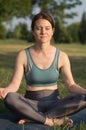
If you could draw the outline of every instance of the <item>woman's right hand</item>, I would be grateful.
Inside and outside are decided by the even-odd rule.
[[[7,93],[6,88],[0,88],[0,100],[1,98],[4,99],[5,98],[8,92]]]

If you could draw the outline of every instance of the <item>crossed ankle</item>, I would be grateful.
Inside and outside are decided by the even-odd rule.
[[[52,126],[56,125],[57,126],[68,125],[69,127],[73,126],[73,122],[70,118],[66,117],[67,118],[60,118],[56,119],[55,117],[55,119],[51,118],[53,119],[47,118],[46,117],[45,125]]]
[[[53,126],[53,120],[49,118],[46,118],[46,119],[44,124],[49,126]]]

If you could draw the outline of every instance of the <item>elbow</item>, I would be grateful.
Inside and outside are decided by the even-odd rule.
[[[70,93],[74,93],[75,91],[75,84],[72,84],[67,86],[68,90]]]

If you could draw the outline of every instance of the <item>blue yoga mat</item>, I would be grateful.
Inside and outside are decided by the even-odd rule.
[[[9,113],[1,113],[0,116],[0,130],[54,130],[54,128],[52,127],[46,126],[42,124],[34,123],[26,123],[23,125],[18,125],[17,123],[17,119],[13,114],[8,112]],[[74,125],[78,125],[82,122],[86,123],[86,109],[83,110],[71,116],[72,120],[73,118],[74,124]]]

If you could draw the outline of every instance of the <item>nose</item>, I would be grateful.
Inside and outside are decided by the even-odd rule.
[[[44,34],[45,33],[45,29],[43,28],[41,28],[41,34]]]

